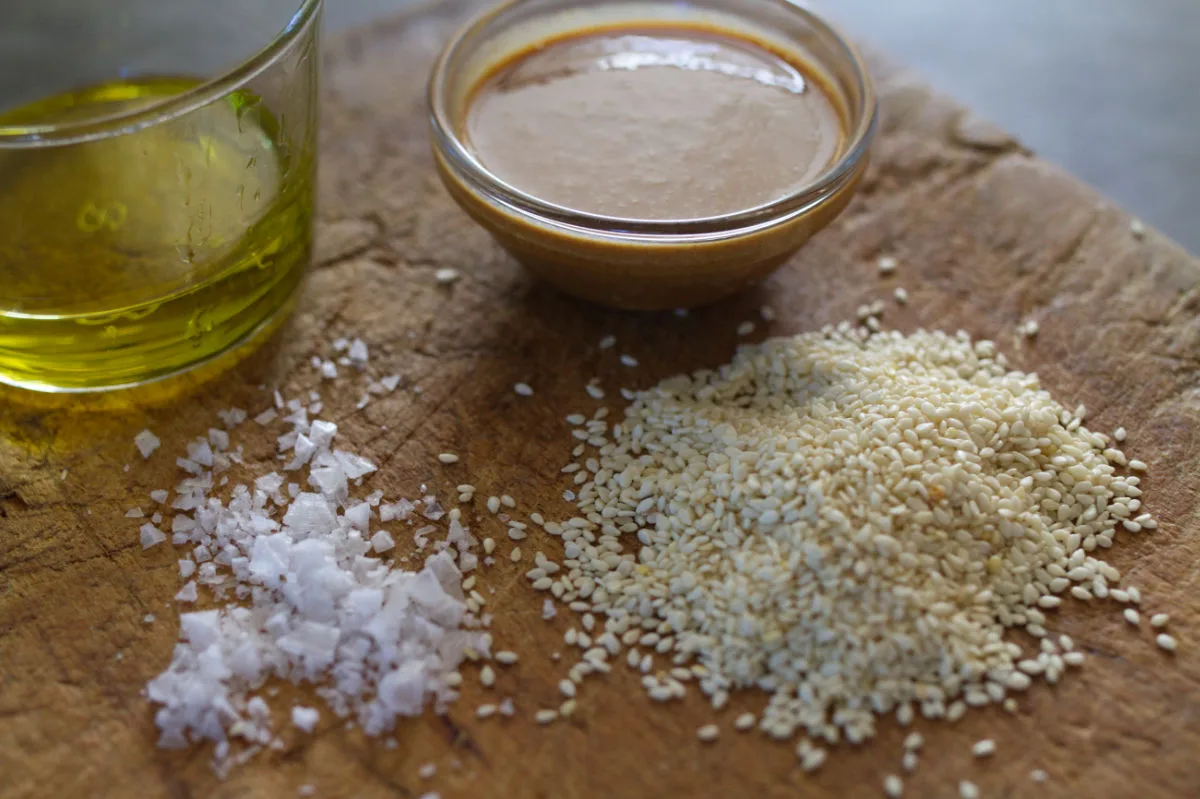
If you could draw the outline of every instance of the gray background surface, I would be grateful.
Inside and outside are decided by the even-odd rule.
[[[1154,226],[1168,233],[1195,254],[1200,254],[1200,44],[1200,0],[821,0],[820,7],[856,38],[877,46],[923,74],[930,82],[1011,131],[1042,156],[1060,164]],[[409,0],[327,0],[329,29],[344,28],[405,7]]]

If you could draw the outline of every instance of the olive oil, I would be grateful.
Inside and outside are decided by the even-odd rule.
[[[304,141],[291,141],[260,98],[241,90],[198,108],[91,140],[6,148],[0,136],[0,382],[47,390],[88,390],[136,384],[177,372],[217,355],[287,314],[310,260],[315,150],[313,124],[305,127]],[[0,134],[146,111],[199,85],[190,78],[156,77],[117,81],[51,97],[0,113]]]

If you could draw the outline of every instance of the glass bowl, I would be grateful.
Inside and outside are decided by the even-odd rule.
[[[652,0],[645,2],[569,0],[512,0],[477,15],[454,36],[434,66],[428,92],[432,143],[437,170],[452,198],[523,265],[564,292],[601,304],[628,309],[652,310],[704,305],[762,280],[785,263],[813,235],[831,222],[849,203],[865,171],[877,114],[874,88],[861,54],[832,26],[811,11],[787,0]],[[844,144],[836,160],[811,182],[770,203],[715,217],[671,220],[628,219],[582,212],[550,203],[496,176],[477,158],[462,135],[473,90],[510,57],[575,32],[651,25],[660,30],[671,23],[705,27],[764,44],[815,70],[844,114]]]

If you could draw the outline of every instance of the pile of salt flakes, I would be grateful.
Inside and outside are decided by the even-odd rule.
[[[274,406],[254,418],[259,425],[285,424],[289,429],[277,438],[281,470],[231,485],[230,473],[243,463],[242,447],[232,445],[229,431],[242,425],[249,415],[237,408],[220,414],[225,426],[191,442],[177,464],[187,475],[173,491],[154,491],[151,499],[174,510],[169,529],[172,544],[187,552],[177,563],[184,586],[174,598],[181,604],[197,603],[203,585],[223,607],[180,614],[180,638],[167,669],[147,685],[147,697],[156,704],[161,747],[177,748],[199,740],[215,741],[214,766],[221,775],[266,747],[282,748],[264,693],[269,678],[312,683],[336,716],[353,719],[373,737],[391,731],[398,716],[419,716],[430,703],[441,709],[456,699],[463,659],[490,658],[492,639],[481,595],[468,596],[470,573],[479,567],[478,541],[460,522],[459,510],[445,511],[434,496],[388,502],[379,490],[360,497],[363,480],[377,470],[373,462],[336,446],[338,427],[309,415],[322,409],[319,395],[310,395],[308,404],[276,395]],[[421,563],[405,568],[414,555],[388,560],[380,558],[396,546],[393,537],[380,524],[409,524]],[[335,342],[342,365],[363,369],[369,357],[364,343]],[[167,540],[159,513],[141,526],[142,547],[151,548]],[[321,711],[298,704],[291,711],[291,724],[310,733],[319,721]],[[145,459],[160,445],[152,432],[144,431],[134,441]],[[371,382],[364,399],[396,389],[399,377]],[[314,365],[326,379],[336,378],[336,363],[318,360]],[[448,534],[438,538],[441,521],[448,520]]]

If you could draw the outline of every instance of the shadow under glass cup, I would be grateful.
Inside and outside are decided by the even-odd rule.
[[[282,321],[293,306],[311,258],[317,134],[318,42],[322,0],[5,0],[0,5],[0,382],[43,391],[89,391],[141,384],[197,366]]]

